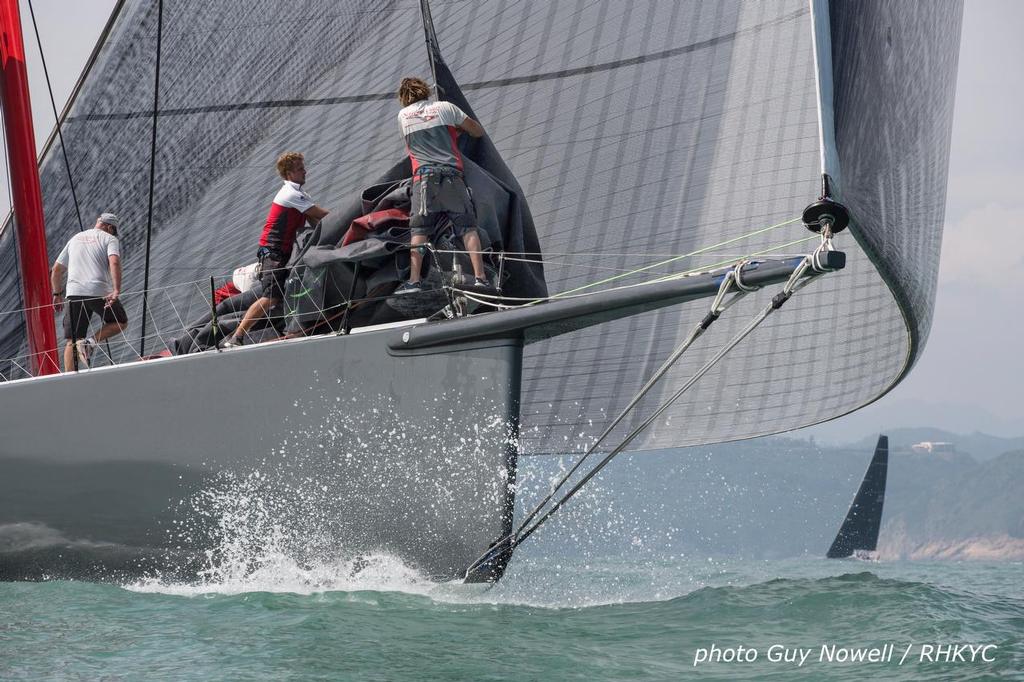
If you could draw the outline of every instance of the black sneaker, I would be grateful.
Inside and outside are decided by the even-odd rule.
[[[240,347],[243,345],[243,340],[233,335],[228,337],[219,343],[218,347],[221,349],[230,349]]]
[[[405,282],[394,291],[394,295],[399,295],[419,293],[423,290],[421,282]]]
[[[490,283],[486,279],[478,278],[474,278],[472,285],[472,287],[477,288],[490,288]]]

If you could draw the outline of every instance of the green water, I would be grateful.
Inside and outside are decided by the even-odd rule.
[[[229,583],[198,586],[145,583],[123,586],[65,582],[0,584],[0,678],[19,680],[69,679],[151,680],[174,679],[233,680],[443,680],[818,679],[1024,679],[1024,565],[1011,563],[869,563],[808,558],[779,561],[658,560],[638,563],[615,559],[577,562],[526,557],[517,560],[504,582],[490,591],[456,585],[433,585],[385,557],[356,573],[348,565],[302,569],[283,561]],[[850,648],[879,647],[892,643],[896,656],[889,662],[830,663],[818,660],[822,644]],[[995,645],[984,654],[989,660],[920,662],[921,645]],[[699,648],[757,650],[756,661],[693,664]],[[803,666],[767,660],[771,645],[812,650]],[[912,649],[903,665],[897,664],[908,644]]]

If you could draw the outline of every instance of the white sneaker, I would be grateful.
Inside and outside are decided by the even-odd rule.
[[[89,361],[93,351],[98,345],[96,341],[93,337],[86,337],[88,338],[78,340],[76,343],[76,349],[78,353],[80,363],[89,368]]]

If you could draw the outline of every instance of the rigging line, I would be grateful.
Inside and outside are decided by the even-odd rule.
[[[67,151],[62,131],[62,122],[57,110],[51,83],[35,16],[32,0],[28,0],[28,5],[46,82],[52,109],[56,122],[56,129],[63,157],[80,231],[84,231],[84,224]]]
[[[502,554],[510,553],[537,530],[590,480],[595,476],[637,436],[652,423],[686,391],[709,371],[730,351],[752,332],[773,312],[778,309],[795,293],[824,273],[813,271],[806,279],[800,280],[811,266],[811,257],[807,257],[795,270],[781,292],[742,330],[721,349],[650,416],[631,432],[548,511],[529,528],[519,535],[506,546],[499,544],[495,545],[479,560],[474,564],[473,568]]]
[[[509,257],[505,260],[528,263],[563,265],[567,267],[582,268],[588,268],[598,270],[609,270],[623,272],[631,271],[625,268],[616,268],[569,261],[555,261],[539,258],[519,258]],[[712,258],[726,258],[739,260],[747,257],[752,254],[737,252],[733,253],[723,252],[711,252],[700,255]],[[556,255],[562,257],[578,255],[582,258],[583,254],[544,254],[548,255]],[[652,255],[663,258],[675,255],[662,253]],[[601,255],[609,258],[617,255],[609,252]],[[788,254],[796,258],[805,254],[800,253]],[[620,257],[628,257],[632,254],[621,254]],[[596,254],[588,254],[593,257]],[[783,256],[786,254],[777,254]]]
[[[157,38],[152,121],[150,172],[146,236],[145,262],[140,343],[140,356],[144,355],[145,347],[145,338],[148,303],[148,291],[150,268],[151,240],[155,179],[156,146],[157,140],[157,124],[159,105],[159,88],[161,59],[163,0],[157,0]]]
[[[723,278],[717,294],[710,307],[710,311],[663,363],[661,367],[655,372],[583,455],[557,483],[543,500],[537,504],[515,531],[498,540],[493,547],[502,547],[505,542],[520,535],[529,525],[532,520],[544,509],[562,487],[583,464],[589,456],[595,452],[599,446],[692,345],[727,309],[746,296],[748,292],[742,289],[736,292],[727,301],[726,297],[734,285],[740,285],[737,269],[726,274]],[[482,557],[467,570],[471,570],[487,559]],[[488,553],[495,551],[491,548]]]
[[[735,262],[736,259],[729,259],[707,264],[682,272],[656,278],[657,279],[649,280],[644,284],[654,284],[678,279],[691,276]],[[817,239],[817,237],[811,236],[771,247],[748,254],[743,258],[749,258],[771,254],[778,250]]]
[[[693,256],[702,254],[714,249],[729,245],[783,226],[799,222],[802,218],[794,218],[789,220],[754,231],[692,252],[661,261],[657,263],[639,268],[629,272],[613,276],[551,296],[549,299],[555,299],[617,280],[630,275],[642,272]]]
[[[589,292],[571,295],[567,292],[561,292],[548,297],[536,298],[501,296],[476,292],[477,297],[523,302],[530,304],[542,303],[557,298],[578,298],[608,291],[616,291],[654,284],[704,273],[736,262],[736,256],[705,265],[669,275],[663,275],[651,280],[615,287],[597,292]],[[171,284],[144,290],[127,291],[122,294],[122,299],[141,294],[150,293],[204,283],[207,279],[198,279]],[[739,256],[739,258],[751,258],[770,254],[778,250],[817,239],[817,236],[810,236]],[[50,307],[51,303],[44,305],[5,311],[0,311],[0,317],[19,314],[38,308]],[[369,302],[388,299],[389,295],[369,298],[359,299],[356,302]],[[682,258],[697,255],[697,252],[675,257]],[[226,273],[222,276],[230,278],[231,273]],[[456,251],[448,250],[443,252],[457,253]],[[712,245],[709,249],[718,245]]]
[[[569,295],[561,295],[557,294],[542,298],[534,298],[501,296],[479,292],[474,295],[484,298],[523,302],[527,305],[547,302],[557,297],[561,299],[572,299],[592,296],[597,294],[636,288],[684,278],[702,274],[710,274],[719,267],[736,264],[736,257],[665,276],[660,276],[655,279],[630,284],[626,284],[601,290]],[[797,244],[818,239],[816,235],[745,255],[740,259],[748,259],[769,254],[776,250]]]

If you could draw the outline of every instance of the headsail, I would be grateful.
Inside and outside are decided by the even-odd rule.
[[[851,556],[858,551],[872,552],[876,550],[883,509],[887,476],[888,454],[888,436],[880,435],[875,452],[864,477],[837,535],[827,553],[827,558],[843,558]]]
[[[806,0],[624,3],[605,0],[512,3],[486,0],[472,3],[433,3],[433,22],[447,61],[438,62],[440,83],[448,65],[463,91],[528,200],[539,240],[521,246],[524,272],[543,268],[549,291],[579,295],[602,287],[628,285],[753,254],[806,253],[808,233],[794,220],[820,190],[819,140],[811,14]],[[854,214],[845,273],[815,286],[757,333],[632,446],[643,449],[745,438],[817,423],[860,407],[889,390],[914,363],[929,327],[936,277],[961,9],[959,1],[914,4],[833,0],[827,4],[830,18],[836,142],[843,173],[835,192]],[[419,0],[213,3],[177,0],[166,4],[151,285],[199,281],[251,261],[253,244],[275,184],[273,158],[286,148],[306,151],[310,193],[323,206],[341,208],[404,154],[394,121],[394,87],[401,76],[427,72]],[[156,18],[152,0],[124,0],[65,120],[65,139],[85,212],[115,210],[122,216],[127,290],[140,287]],[[702,304],[685,304],[530,346],[523,363],[523,452],[562,452],[584,448],[654,370],[704,311]],[[51,253],[76,229],[63,163],[53,148],[44,155],[41,168]],[[729,320],[723,319],[666,380],[666,390],[694,371],[764,302],[754,297]],[[2,310],[21,307],[12,271],[11,230],[0,235]],[[14,316],[0,319],[0,356],[16,356],[24,333]],[[654,391],[636,419],[665,397]],[[174,320],[167,307],[153,311]]]

